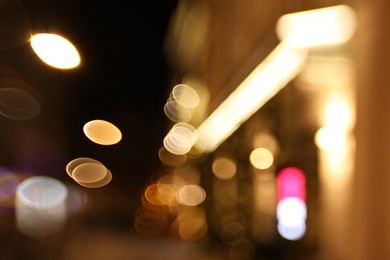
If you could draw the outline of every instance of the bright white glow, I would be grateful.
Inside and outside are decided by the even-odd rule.
[[[59,181],[53,178],[44,176],[34,176],[25,180],[17,187],[15,205],[16,203],[16,223],[18,230],[28,236],[35,238],[42,238],[50,236],[59,232],[64,226],[66,222],[66,202],[68,194],[68,188]]]
[[[32,36],[31,41],[31,45],[35,53],[46,63],[51,66],[61,69],[69,69],[77,67],[80,63],[80,58],[79,54],[77,50],[72,43],[63,37],[58,35],[53,34],[41,33]]]
[[[17,188],[16,193],[16,197],[18,202],[30,207],[38,209],[41,208],[48,208],[53,207],[64,202],[68,194],[67,188],[59,181],[53,178],[44,176],[35,176],[27,179],[22,182]]]
[[[352,120],[352,115],[351,106],[348,104],[346,99],[342,97],[334,97],[330,99],[326,105],[324,113],[325,120],[325,125],[334,126],[343,129],[347,129],[351,127],[353,125]]]
[[[326,151],[335,151],[344,149],[344,147],[346,143],[346,138],[347,138],[345,130],[336,126],[326,126],[321,128],[316,132],[315,137],[315,142],[318,147],[319,148]]]
[[[279,222],[277,228],[280,235],[285,239],[295,241],[300,239],[305,235],[306,231],[306,223],[304,222],[299,223],[299,225],[293,226],[289,226],[282,224],[284,223]]]
[[[206,152],[211,152],[216,148],[233,133],[236,129],[259,109],[270,99],[275,95],[300,72],[301,68],[305,61],[307,56],[307,51],[302,49],[292,49],[287,47],[282,43],[277,46],[263,62],[258,65],[255,69],[229,96],[198,128],[199,137],[198,141],[195,145]]]
[[[289,198],[285,198],[278,202],[277,207],[277,217],[278,221],[284,225],[292,227],[295,226],[300,225],[303,221],[303,224],[306,220],[307,214],[307,210],[306,203],[302,200],[298,198],[294,197],[287,197]]]
[[[276,28],[277,34],[280,40],[285,42],[289,47],[312,47],[328,45],[342,44],[347,42],[353,35],[356,29],[357,18],[355,12],[351,7],[344,5],[340,5],[336,6],[318,9],[284,15],[278,20]]]

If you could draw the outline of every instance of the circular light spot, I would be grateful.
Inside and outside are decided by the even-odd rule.
[[[164,112],[165,114],[171,121],[176,122],[186,122],[190,120],[192,116],[192,111],[189,109],[181,106],[174,100],[170,100],[165,104],[164,108]]]
[[[295,226],[288,226],[281,222],[279,222],[277,228],[280,235],[285,239],[295,241],[300,239],[305,235],[306,231],[306,223],[304,222],[302,222]]]
[[[99,188],[104,186],[111,182],[112,178],[112,174],[110,170],[109,169],[105,169],[107,170],[107,174],[106,175],[102,180],[95,182],[89,183],[85,183],[75,180],[76,182],[82,186],[89,188]]]
[[[273,155],[268,149],[264,148],[257,148],[253,150],[250,155],[250,161],[253,166],[254,167],[258,169],[267,169],[272,166],[274,159]]]
[[[307,214],[307,210],[306,203],[302,200],[298,198],[292,197],[287,198],[283,199],[277,203],[277,218],[279,222],[279,223],[283,223],[284,225],[291,226],[296,226],[303,222],[303,224],[306,220]]]
[[[86,157],[79,157],[69,162],[66,166],[66,172],[67,172],[69,176],[73,178],[73,170],[78,166],[85,163],[92,163],[103,164],[98,161],[94,159]]]
[[[17,187],[16,194],[17,201],[22,204],[26,206],[38,209],[41,209],[54,207],[64,202],[68,194],[68,191],[65,185],[64,185],[59,181],[53,178],[44,176],[35,176],[26,179]]]
[[[83,163],[75,168],[73,171],[73,178],[77,181],[83,183],[93,183],[101,180],[105,177],[107,173],[107,169],[104,165],[96,163]]]
[[[235,176],[237,169],[236,163],[231,159],[226,157],[221,157],[216,159],[215,159],[212,165],[212,170],[214,174],[217,178],[225,180],[233,178]]]
[[[98,144],[103,145],[112,145],[117,143],[121,140],[122,136],[121,131],[113,124],[107,121],[103,120],[92,120],[84,125],[83,130],[86,136],[92,141]]]
[[[157,184],[152,184],[148,186],[145,191],[144,194],[145,197],[148,202],[154,205],[161,205],[162,203],[158,195],[158,188]]]
[[[80,58],[79,54],[77,50],[71,42],[63,37],[59,35],[44,33],[33,35],[31,39],[31,44],[32,48],[39,58],[47,64],[56,68],[61,69],[69,69],[77,67],[80,63]]]
[[[183,84],[178,84],[173,88],[172,93],[173,98],[182,106],[186,108],[195,108],[199,105],[199,101],[200,102],[198,93],[191,87],[189,85]]]
[[[177,194],[176,192],[176,197],[179,203],[188,206],[195,206],[200,204],[204,201],[206,197],[206,193],[204,189],[203,188],[199,186],[194,184],[189,184],[191,185],[186,185],[178,189]]]
[[[179,155],[183,155],[189,152],[191,148],[198,138],[198,134],[195,128],[191,125],[187,123],[182,122],[174,125],[167,135],[163,141],[164,147],[171,153]]]

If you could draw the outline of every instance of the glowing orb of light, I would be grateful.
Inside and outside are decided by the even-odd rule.
[[[203,188],[199,186],[194,184],[189,184],[191,185],[186,185],[178,189],[176,196],[178,202],[183,205],[190,206],[195,206],[199,205],[204,201],[206,197],[206,193],[204,189]]]
[[[112,178],[112,174],[110,170],[103,165],[100,161],[91,158],[85,157],[79,157],[69,162],[66,166],[66,171],[69,176],[82,186],[89,188],[99,188],[104,186],[111,182]]]
[[[226,157],[220,157],[215,159],[212,165],[212,171],[216,177],[220,179],[227,180],[233,178],[235,175],[237,170],[237,166],[235,161],[230,158]]]
[[[83,130],[86,136],[92,141],[98,144],[103,145],[112,145],[117,143],[121,140],[122,136],[121,131],[113,124],[107,121],[98,119],[99,120],[93,120],[89,122],[84,125]]]
[[[33,35],[30,42],[33,50],[45,63],[53,67],[60,69],[69,69],[77,67],[80,63],[81,59],[77,50],[71,42],[63,37],[55,34],[43,33]]]
[[[54,207],[64,202],[67,197],[68,193],[66,186],[59,181],[51,177],[43,176],[36,176],[25,179],[17,188],[16,193],[16,198],[18,202],[22,203],[27,206],[38,209],[41,208],[47,208]]]
[[[294,226],[301,225],[299,224],[306,221],[307,213],[307,207],[305,202],[298,198],[294,198],[292,197],[290,198],[286,198],[280,201],[277,205],[277,218],[279,222],[279,223],[283,223],[285,225],[290,226]]]
[[[107,173],[107,169],[104,165],[95,163],[83,163],[75,168],[73,171],[73,177],[76,181],[84,183],[91,183],[96,182],[101,180],[105,177]]]
[[[258,169],[267,169],[272,166],[272,165],[274,161],[274,157],[270,150],[269,150],[266,148],[257,148],[253,150],[250,155],[250,161],[253,166],[254,167]]]
[[[302,222],[298,225],[294,226],[290,226],[286,225],[281,222],[279,222],[277,227],[278,231],[279,234],[284,238],[288,240],[295,241],[300,239],[305,235],[306,231],[306,223],[304,222]]]

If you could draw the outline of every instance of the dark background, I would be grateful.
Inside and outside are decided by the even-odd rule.
[[[76,184],[65,172],[65,164],[78,157],[90,157],[100,161],[114,174],[111,183],[99,189],[84,189],[88,194],[91,204],[83,216],[83,225],[104,226],[127,230],[132,230],[132,219],[143,191],[150,178],[160,167],[158,152],[167,130],[167,119],[163,111],[163,107],[168,97],[171,86],[171,70],[164,47],[165,36],[172,12],[176,5],[176,0],[150,2],[144,1],[131,2],[107,1],[57,1],[39,0],[21,2],[31,23],[31,33],[56,33],[70,40],[77,48],[81,56],[81,65],[73,70],[59,70],[46,65],[35,55],[29,43],[0,50],[0,63],[13,70],[39,94],[41,102],[41,112],[35,119],[16,121],[4,117],[0,118],[0,136],[2,149],[0,161],[3,167],[27,171],[36,175],[52,176],[68,184]],[[123,139],[117,144],[110,146],[101,146],[90,141],[84,134],[82,130],[84,124],[93,119],[104,119],[116,125],[122,132]],[[1,10],[11,15],[15,10]],[[12,25],[13,21],[0,21],[5,24]]]

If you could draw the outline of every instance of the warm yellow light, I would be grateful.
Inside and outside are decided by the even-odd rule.
[[[69,69],[77,67],[80,63],[81,60],[78,52],[74,45],[68,40],[61,36],[54,34],[42,33],[33,35],[30,42],[33,49],[36,54],[47,64],[56,68],[63,69]]]
[[[177,155],[183,155],[189,152],[191,148],[196,141],[198,137],[196,129],[191,125],[187,123],[182,122],[174,125],[172,128],[163,140],[163,144],[166,149],[170,152]]]
[[[225,157],[220,157],[215,159],[212,165],[212,170],[214,174],[217,178],[225,180],[233,178],[235,176],[237,169],[236,163],[232,159]]]
[[[195,206],[199,205],[204,201],[206,197],[206,193],[204,189],[198,185],[193,184],[189,184],[182,187],[177,190],[176,194],[176,198],[179,203],[183,205],[190,206]]]
[[[353,124],[352,119],[352,110],[351,106],[347,103],[347,99],[342,97],[335,97],[330,99],[326,105],[324,113],[324,119],[325,125],[332,126],[334,126],[341,129],[347,129],[351,128]]]
[[[339,5],[330,7],[323,8],[301,12],[284,15],[278,20],[276,28],[277,34],[280,40],[285,42],[289,47],[312,47],[328,45],[342,44],[347,42],[353,35],[356,29],[356,15],[353,9],[346,5]]]
[[[83,130],[86,136],[92,141],[98,144],[103,145],[112,145],[117,143],[121,140],[122,136],[121,132],[116,126],[111,123],[104,120],[92,120],[84,125]]]
[[[99,188],[104,186],[111,182],[112,178],[112,172],[107,168],[100,162],[94,159],[86,157],[79,157],[69,162],[66,166],[66,171],[69,176],[82,186],[90,188]]]
[[[272,166],[272,165],[274,161],[274,157],[273,155],[268,149],[264,148],[257,148],[253,150],[250,155],[250,162],[253,166],[254,167],[258,169],[267,169]]]
[[[174,87],[172,91],[172,95],[175,101],[179,103],[183,107],[192,109],[196,108],[199,104],[199,102],[200,102],[198,93],[190,86],[185,84],[179,84]]]
[[[83,163],[75,168],[73,171],[73,177],[76,181],[84,183],[93,183],[101,180],[106,176],[107,172],[107,170],[105,166],[101,164],[97,163]]]
[[[287,47],[282,43],[277,46],[263,62],[258,65],[255,69],[229,96],[198,128],[199,137],[198,141],[195,145],[200,150],[207,152],[211,152],[215,149],[239,127],[244,122],[251,116],[271,98],[275,95],[300,72],[302,66],[306,59],[307,51],[302,49],[292,49]]]

